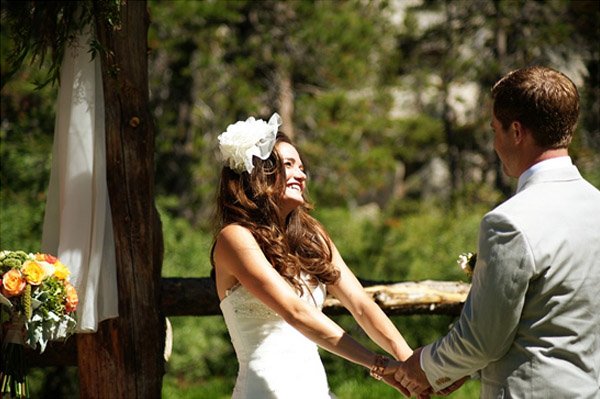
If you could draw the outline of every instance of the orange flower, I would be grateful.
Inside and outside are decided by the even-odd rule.
[[[70,272],[66,266],[61,262],[58,259],[54,264],[54,276],[61,280],[65,280],[70,274]]]
[[[27,281],[29,283],[32,285],[40,285],[44,279],[47,275],[44,269],[38,262],[34,261],[28,261],[30,260],[24,262],[21,272],[24,274]]]
[[[75,287],[68,282],[65,281],[66,301],[66,311],[69,312],[73,312],[76,310],[78,303],[78,298],[77,293]]]
[[[36,253],[35,255],[35,259],[38,261],[44,261],[50,264],[54,264],[57,260],[57,258],[49,254],[44,254]]]
[[[2,294],[7,297],[17,296],[22,293],[26,285],[26,281],[20,271],[15,269],[11,269],[5,273],[2,277]]]

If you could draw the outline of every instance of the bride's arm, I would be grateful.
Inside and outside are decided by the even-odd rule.
[[[240,225],[229,225],[222,230],[217,239],[214,255],[215,262],[218,272],[233,276],[252,294],[280,315],[283,319],[321,347],[348,360],[365,367],[371,369],[375,363],[377,354],[369,350],[351,337],[338,325],[325,315],[318,309],[299,298],[295,291],[269,263],[250,231]],[[398,363],[392,361],[384,374],[389,375]]]
[[[339,280],[335,284],[328,286],[328,291],[332,293],[351,313],[358,323],[373,341],[397,359],[404,361],[412,354],[412,351],[400,333],[390,320],[381,309],[364,290],[359,281],[345,263],[338,251],[333,243],[331,243],[333,253],[332,262],[340,271],[341,275]]]

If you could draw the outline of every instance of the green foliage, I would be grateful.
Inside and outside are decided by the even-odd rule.
[[[0,128],[0,209],[0,249],[20,249],[30,252],[39,250],[46,188],[49,177],[54,121],[54,106],[57,90],[48,86],[38,90],[30,81],[43,76],[44,71],[36,70],[31,71],[23,70],[16,77],[18,78],[3,86],[1,94],[2,122]],[[2,30],[2,54],[5,55],[5,32]],[[2,66],[3,72],[7,61],[2,57]]]
[[[384,216],[374,221],[362,218],[355,212],[340,208],[324,209],[317,212],[317,216],[329,231],[346,262],[361,278],[384,281],[421,280],[427,279],[440,280],[456,280],[465,278],[455,261],[460,253],[476,251],[479,221],[487,209],[484,205],[466,209],[457,209],[451,213],[446,208],[423,205],[418,212],[392,216]]]
[[[51,59],[48,77],[40,85],[44,85],[49,82],[58,80],[65,46],[74,33],[90,22],[92,14],[89,8],[91,2],[80,2],[58,1],[42,5],[35,1],[3,1],[2,22],[14,44],[10,56],[10,68],[7,74],[1,78],[3,84],[19,70],[28,56],[32,57],[32,61],[38,59],[41,66],[45,60],[47,52],[51,49]]]
[[[237,364],[225,325],[220,316],[210,316],[208,317],[182,317],[170,318],[174,332],[173,351],[172,356],[166,366],[167,370],[167,377],[166,384],[172,383],[185,385],[192,384],[201,384],[214,378],[228,378],[232,386],[237,372]]]
[[[207,398],[214,399],[230,399],[234,384],[233,383],[233,379],[229,378],[216,377],[204,382],[200,384],[188,385],[179,381],[174,381],[168,374],[163,380],[162,398],[167,399],[203,399]]]
[[[166,210],[177,198],[171,197],[159,197],[157,200],[157,206],[160,212],[162,225],[164,248],[164,254],[162,272],[163,277],[188,277],[205,276],[209,275],[211,267],[209,256],[212,244],[212,236],[208,230],[201,230],[193,228],[186,219],[172,217]]]
[[[2,204],[0,210],[0,248],[5,249],[20,249],[30,252],[34,252],[39,251],[42,232],[42,226],[44,207],[44,203],[39,201],[39,199],[21,195],[9,195],[4,189],[0,189],[0,203]]]
[[[37,61],[40,67],[48,65],[47,75],[36,84],[40,87],[58,81],[60,76],[60,67],[63,60],[65,49],[72,39],[87,26],[92,23],[95,14],[102,15],[112,27],[120,24],[120,17],[119,13],[121,0],[81,1],[40,1],[2,0],[2,21],[3,35],[10,39],[12,46],[7,58],[9,68],[2,68],[1,87],[18,72],[29,58],[32,64]],[[94,39],[90,45],[90,51],[93,55],[102,48]],[[50,57],[46,58],[49,50]]]
[[[35,297],[42,303],[39,308],[41,315],[45,318],[49,312],[59,315],[66,313],[65,306],[67,293],[65,289],[64,282],[53,276],[44,280],[39,290],[35,292],[40,294]]]
[[[152,49],[150,75],[152,91],[151,101],[157,120],[157,161],[162,173],[157,177],[159,194],[180,193],[179,203],[168,209],[175,214],[184,215],[195,224],[203,224],[207,217],[207,205],[213,202],[218,166],[215,156],[216,138],[229,124],[252,115],[267,118],[283,105],[280,98],[284,82],[288,82],[297,100],[293,117],[299,140],[305,133],[308,139],[314,138],[315,113],[306,107],[317,96],[316,103],[320,103],[320,92],[325,102],[347,102],[345,91],[357,89],[357,76],[362,87],[378,83],[378,71],[385,66],[387,52],[393,50],[393,41],[380,39],[393,36],[386,34],[391,25],[381,16],[386,3],[354,1],[343,2],[319,1],[280,2],[276,1],[196,2],[150,2],[155,23],[151,25],[149,44]],[[344,108],[355,115],[352,121],[347,120],[343,130],[356,129],[354,144],[368,127],[370,135],[378,135],[377,127],[360,119],[365,112],[378,114],[384,124],[389,105],[382,99]],[[372,173],[359,165],[375,163],[366,153],[352,168],[364,170],[369,182],[375,180],[382,165],[372,165]],[[354,195],[358,189],[357,178],[342,187],[344,192]],[[325,133],[338,133],[328,130],[316,133],[319,137],[315,145],[326,145]],[[370,151],[373,145],[361,145],[361,154]],[[390,160],[390,156],[374,159],[384,164]],[[341,120],[342,114],[332,116],[336,123]],[[339,163],[350,157],[343,156]],[[292,128],[283,126],[284,132]],[[357,153],[355,148],[349,154]]]
[[[77,367],[68,367],[60,366],[57,367],[33,368],[28,371],[28,380],[30,387],[30,398],[48,398],[75,399],[79,398],[78,390],[79,380]]]
[[[298,107],[303,110],[302,116],[310,117],[319,129],[304,130],[302,136],[298,137],[298,146],[306,158],[311,180],[310,186],[321,204],[328,205],[338,204],[342,201],[363,196],[375,190],[383,190],[389,182],[389,176],[394,174],[396,163],[393,146],[389,145],[394,135],[390,121],[379,114],[387,110],[384,97],[360,96],[353,100],[342,92],[326,92],[316,96],[303,96],[298,99]],[[319,160],[328,159],[328,166]]]
[[[439,147],[444,143],[442,122],[440,120],[432,118],[424,114],[420,114],[413,117],[400,120],[395,123],[399,135],[393,144],[399,158],[407,164],[409,169],[415,170],[436,155],[439,155]]]
[[[31,74],[21,73],[21,78],[6,85],[2,91],[2,122],[0,129],[0,248],[13,250],[20,249],[30,252],[38,252],[40,244],[45,197],[45,192],[49,178],[54,120],[53,108],[57,91],[49,86],[37,91],[26,79],[41,75],[42,72],[35,72]]]

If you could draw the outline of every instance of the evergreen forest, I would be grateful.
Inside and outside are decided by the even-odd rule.
[[[151,21],[148,39],[151,108],[156,126],[155,181],[164,237],[163,277],[207,277],[210,271],[215,193],[221,165],[217,159],[217,136],[233,123],[251,116],[266,120],[276,111],[283,117],[282,130],[294,138],[307,163],[309,195],[317,218],[325,225],[347,263],[359,278],[388,282],[468,279],[455,262],[460,253],[476,251],[480,217],[513,194],[516,182],[504,175],[493,149],[489,92],[495,81],[511,69],[534,64],[548,65],[567,74],[580,89],[581,116],[570,154],[584,176],[600,188],[600,13],[597,0],[147,0]],[[19,70],[12,74],[13,36],[20,22],[9,19],[4,12],[10,1],[2,0],[1,57],[0,188],[0,249],[39,251],[51,160],[58,81],[52,79],[53,55],[26,58]],[[163,398],[230,398],[238,366],[222,316],[202,317],[169,317],[174,329],[173,349],[163,382]],[[370,378],[364,369],[321,351],[331,388],[339,399],[377,399],[401,397],[397,391]],[[77,398],[77,370],[72,368],[47,367],[29,370],[32,398]],[[412,347],[422,346],[443,335],[453,323],[453,316],[414,316],[391,318]],[[360,341],[372,346],[351,317],[342,315],[333,318]],[[472,379],[449,398],[478,398],[480,384]]]

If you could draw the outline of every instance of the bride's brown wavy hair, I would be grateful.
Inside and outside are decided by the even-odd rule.
[[[316,284],[317,280],[326,284],[333,284],[339,279],[340,273],[332,263],[332,252],[330,239],[321,224],[309,214],[313,207],[306,198],[303,204],[290,212],[285,221],[281,221],[278,215],[278,203],[286,189],[285,169],[283,163],[276,150],[276,145],[282,142],[294,145],[285,133],[277,132],[275,148],[265,161],[254,157],[254,167],[252,173],[238,173],[227,167],[223,167],[217,199],[217,233],[228,224],[237,224],[249,228],[269,262],[298,292],[302,293],[302,286],[297,277],[303,272],[308,274],[312,284]]]

